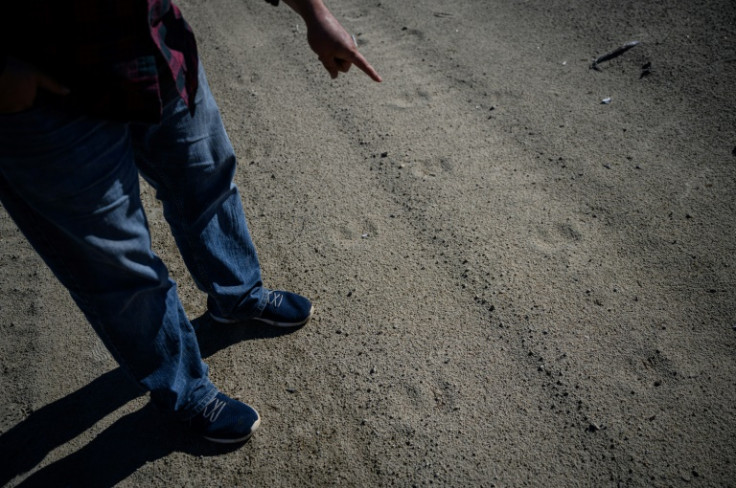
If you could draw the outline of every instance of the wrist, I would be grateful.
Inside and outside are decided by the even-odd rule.
[[[300,15],[308,26],[317,21],[329,12],[322,0],[282,0],[288,5],[297,13]]]

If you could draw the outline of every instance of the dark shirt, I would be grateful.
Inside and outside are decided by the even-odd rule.
[[[161,85],[165,77],[172,81],[179,95],[194,110],[194,98],[197,88],[198,58],[195,37],[177,7],[169,0],[2,0],[4,5],[0,8],[0,56],[12,57],[28,62],[71,89],[67,103],[90,115],[119,120],[155,122],[160,119],[162,106]],[[279,0],[265,0],[276,6]]]

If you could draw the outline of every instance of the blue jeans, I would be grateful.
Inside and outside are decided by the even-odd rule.
[[[154,403],[184,419],[199,413],[217,392],[208,376],[191,323],[186,316],[163,261],[152,251],[147,221],[139,196],[139,174],[155,188],[178,248],[198,287],[208,295],[208,304],[224,315],[247,317],[258,314],[265,305],[259,265],[238,192],[232,181],[236,166],[236,158],[201,68],[194,115],[169,86],[166,92],[162,121],[158,124],[120,123],[95,119],[47,104],[16,114],[0,115],[0,200],[25,236],[66,288],[118,363],[150,394]]]

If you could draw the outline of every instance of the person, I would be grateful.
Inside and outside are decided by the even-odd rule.
[[[227,397],[211,383],[192,327],[162,260],[151,250],[151,240],[139,193],[139,175],[154,187],[180,253],[197,286],[207,294],[208,312],[214,321],[227,324],[255,321],[278,327],[302,327],[313,314],[312,302],[296,293],[265,289],[234,177],[236,159],[198,57],[195,36],[171,0],[18,0],[0,6],[0,202],[69,293],[122,369],[149,392],[153,403],[211,442],[242,443],[259,427],[260,417],[252,407]],[[309,44],[333,79],[355,65],[377,82],[382,78],[358,51],[353,39],[320,0],[282,0],[305,20]]]

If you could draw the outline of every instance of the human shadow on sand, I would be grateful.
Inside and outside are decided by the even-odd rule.
[[[219,455],[241,446],[212,444],[194,437],[173,420],[149,403],[142,408],[119,419],[79,450],[35,472],[18,485],[24,487],[72,486],[101,487],[112,486],[125,479],[143,465],[174,452],[185,452],[200,456]],[[81,434],[108,415],[132,400],[146,393],[118,368],[102,375],[84,387],[32,413],[24,420],[0,436],[0,486],[4,486],[15,478],[34,469],[50,452]],[[203,358],[236,343],[253,339],[275,337],[291,333],[299,329],[280,329],[248,324],[235,326],[215,324],[203,315],[192,322],[196,329]]]

